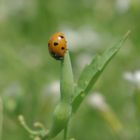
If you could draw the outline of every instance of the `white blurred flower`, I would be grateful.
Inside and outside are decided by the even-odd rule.
[[[103,95],[99,94],[101,93],[96,92],[88,96],[87,101],[90,106],[95,108],[96,109],[106,111],[104,110],[108,110],[109,107],[108,107],[107,103],[106,103],[104,98]]]
[[[9,97],[11,96],[14,97],[22,96],[23,92],[22,93],[22,89],[18,81],[14,81],[10,83],[3,91],[3,95]]]
[[[0,20],[1,18],[1,17],[6,16],[6,17],[9,16],[20,13],[20,12],[24,13],[24,17],[25,15],[27,19],[27,17],[30,18],[35,15],[37,10],[36,11],[37,7],[37,1],[31,0],[2,0],[4,1],[0,2]]]
[[[130,0],[116,0],[116,8],[119,13],[123,13],[127,12],[129,8],[131,3],[130,4]]]
[[[88,64],[91,62],[93,56],[89,56],[91,55],[84,53],[86,54],[82,54],[78,55],[76,60],[77,66],[79,66],[81,70]]]
[[[125,72],[123,76],[124,76],[124,80],[125,79],[139,87],[140,87],[140,70],[138,70],[132,73],[133,72]]]
[[[44,86],[43,89],[42,93],[43,91],[43,95],[50,97],[51,95],[51,97],[55,97],[55,99],[59,99],[60,87],[60,81],[57,80],[53,82]]]
[[[18,81],[14,81],[11,83],[6,87],[5,88],[3,91],[3,95],[2,93],[4,102],[5,105],[5,108],[9,111],[13,111],[17,108],[19,104],[18,103],[22,100],[23,94],[22,88],[21,87]]]
[[[98,93],[95,93],[91,94],[88,98],[88,104],[92,107],[96,109],[100,114],[100,116],[104,119],[111,129],[112,130],[116,133],[118,134],[119,133],[122,131],[123,127],[120,121],[114,112],[111,108],[106,102],[105,99],[102,94],[101,94],[97,92]]]
[[[97,46],[97,45],[99,46],[100,41],[100,37],[99,33],[93,30],[90,26],[86,25],[81,27],[77,30],[75,30],[68,27],[60,27],[60,31],[61,30],[66,34],[67,40],[69,44],[67,45],[71,48],[69,49],[72,49],[76,50],[82,47],[89,46],[94,47],[92,46]]]

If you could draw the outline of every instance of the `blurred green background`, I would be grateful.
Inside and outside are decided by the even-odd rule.
[[[124,125],[125,135],[126,140],[140,140],[140,120],[139,112],[137,112],[138,105],[136,103],[134,90],[136,82],[134,78],[132,83],[125,80],[124,75],[129,72],[129,76],[133,77],[132,72],[139,71],[140,67],[140,0],[68,0],[70,1],[62,0],[2,0],[0,3],[0,96],[2,97],[4,104],[4,113],[3,140],[29,140],[30,138],[23,128],[19,124],[17,117],[19,114],[23,114],[28,124],[32,127],[33,122],[40,121],[48,128],[50,127],[52,113],[55,106],[59,99],[59,86],[60,62],[53,59],[48,52],[47,42],[51,35],[58,31],[64,32],[66,35],[71,56],[75,80],[77,81],[81,71],[85,65],[91,61],[95,54],[103,52],[107,47],[114,45],[128,30],[131,30],[131,35],[120,51],[105,70],[93,89],[92,92],[100,92],[108,105],[114,112],[118,118]],[[119,139],[112,129],[96,109],[88,105],[87,100],[85,100],[78,111],[72,119],[70,129],[69,135],[77,140],[115,140]],[[61,140],[61,134],[54,140]],[[138,103],[140,100],[136,97]]]

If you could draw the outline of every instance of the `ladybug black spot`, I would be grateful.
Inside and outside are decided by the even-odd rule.
[[[65,37],[61,35],[59,37],[63,38]]]
[[[58,44],[58,42],[54,42],[54,46],[57,46]]]
[[[60,48],[63,50],[66,48],[62,47]]]

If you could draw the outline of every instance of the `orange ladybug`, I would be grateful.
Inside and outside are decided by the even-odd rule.
[[[64,57],[64,55],[67,50],[67,42],[63,33],[60,32],[56,32],[58,33],[53,34],[48,42],[48,47],[49,51],[52,56],[53,57],[57,60],[62,60]]]

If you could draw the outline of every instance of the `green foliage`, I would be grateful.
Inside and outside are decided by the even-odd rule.
[[[80,88],[80,91],[76,97],[76,100],[75,97],[72,105],[71,102],[72,104],[71,98],[74,93],[74,85],[72,69],[71,65],[71,61],[69,56],[69,52],[67,51],[63,60],[61,60],[61,70],[60,87],[61,98],[59,102],[54,111],[53,115],[52,126],[48,133],[43,135],[41,135],[43,130],[43,132],[45,132],[44,127],[39,133],[38,131],[34,133],[31,129],[31,132],[26,125],[24,125],[22,120],[20,120],[22,126],[30,133],[28,134],[32,134],[39,136],[37,137],[42,136],[43,140],[45,139],[49,140],[58,135],[61,131],[65,129],[65,134],[63,135],[67,135],[66,132],[67,134],[66,128],[67,130],[69,120],[71,116],[72,110],[72,108],[74,112],[79,106],[82,101],[86,96],[95,82],[109,62],[118,51],[121,47],[124,42],[127,38],[129,34],[129,31],[118,44],[112,47],[111,47],[104,52],[102,56],[98,56],[86,67],[81,75],[81,76],[77,85],[78,85],[78,91]],[[111,109],[107,109],[107,113],[104,112],[103,115],[105,118],[111,125],[113,129],[114,130],[118,129],[118,125],[117,127],[114,126],[119,124],[119,128],[121,128],[121,126],[118,121],[114,114],[109,110]],[[68,136],[64,136],[64,140],[66,140]],[[108,113],[109,115],[111,117],[108,117]]]
[[[51,139],[57,135],[63,130],[66,128],[64,127],[67,127],[68,122],[71,116],[71,110],[72,112],[71,108],[70,104],[69,104],[65,102],[61,102],[56,106],[53,116],[52,128],[51,128],[49,133],[47,137],[49,138],[47,139]]]
[[[65,57],[63,61],[62,59],[61,66],[61,72],[60,83],[61,81],[60,85],[61,101],[64,102],[69,103],[70,105],[72,96],[74,93],[74,85],[73,74],[72,70],[71,61],[68,50],[65,55]]]
[[[76,97],[73,100],[73,111],[75,112],[81,103],[83,99],[84,99],[91,89],[97,80],[99,76],[100,76],[104,69],[107,65],[108,63],[119,50],[122,46],[124,42],[127,38],[129,34],[129,32],[127,32],[125,36],[121,39],[119,43],[116,43],[118,44],[114,46],[107,49],[102,55],[102,56],[97,55],[95,58],[93,58],[92,62],[87,66],[85,68],[80,76],[76,89],[76,94],[75,92]]]
[[[134,83],[128,82],[124,79],[124,74],[128,72],[132,73],[140,70],[140,65],[139,61],[140,55],[140,25],[140,13],[140,0],[108,0],[104,1],[98,0],[83,0],[77,1],[73,0],[69,1],[61,0],[58,1],[54,0],[4,0],[0,2],[0,96],[2,97],[4,109],[3,130],[2,138],[5,140],[30,140],[30,138],[25,130],[22,128],[17,120],[18,114],[23,114],[31,128],[40,129],[32,126],[33,122],[39,121],[44,124],[47,128],[51,128],[52,117],[53,111],[59,99],[59,90],[58,85],[60,77],[60,65],[58,61],[54,61],[49,55],[47,45],[47,40],[49,39],[50,35],[57,31],[63,31],[66,35],[69,51],[70,51],[75,81],[78,79],[80,73],[84,66],[91,61],[93,57],[97,59],[95,55],[103,52],[107,46],[113,44],[119,40],[124,33],[129,29],[132,31],[131,35],[118,54],[112,61],[111,65],[108,65],[96,84],[92,83],[95,88],[90,92],[100,92],[102,96],[106,99],[106,104],[111,107],[117,117],[123,124],[125,133],[125,140],[140,140],[139,109],[139,94],[138,96],[139,90],[135,89]],[[75,112],[81,104],[80,108],[71,121],[69,136],[77,140],[114,140],[118,139],[105,119],[100,114],[98,109],[90,108],[87,100],[79,99],[79,100],[75,108]],[[78,92],[78,86],[73,99],[73,106],[80,92]],[[53,140],[62,140],[61,133]]]
[[[72,110],[71,102],[71,98],[73,94],[74,90],[74,86],[73,75],[72,71],[71,62],[68,50],[65,55],[64,60],[61,61],[61,70],[60,85],[60,89],[61,97],[60,102],[56,107],[54,111],[53,118],[52,127],[48,135],[49,139],[54,137],[55,136],[62,130],[66,127],[67,127],[68,122],[71,116]]]

